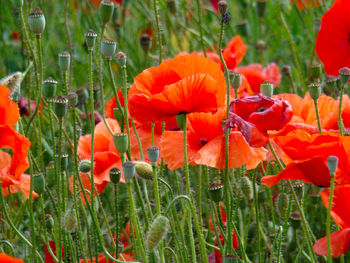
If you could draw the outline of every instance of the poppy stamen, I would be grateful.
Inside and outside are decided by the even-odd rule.
[[[204,138],[200,138],[200,142],[202,146],[204,146],[208,143],[208,139]]]

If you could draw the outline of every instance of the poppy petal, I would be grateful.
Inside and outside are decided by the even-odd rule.
[[[340,230],[331,234],[330,236],[331,244],[331,255],[336,258],[344,254],[348,251],[350,244],[350,228],[346,228],[341,230]],[[317,240],[313,247],[314,251],[319,255],[327,256],[328,255],[327,246],[327,237],[320,238],[322,239]]]

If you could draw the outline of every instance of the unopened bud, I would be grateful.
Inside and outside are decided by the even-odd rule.
[[[177,115],[176,116],[176,120],[179,128],[182,130],[184,129],[186,122],[185,124],[186,120],[186,113],[181,113]]]
[[[150,229],[147,235],[145,244],[146,246],[147,251],[151,252],[152,251],[158,246],[167,233],[169,225],[169,221],[167,217],[160,215],[153,221],[153,222],[150,227]]]
[[[64,226],[66,231],[70,233],[73,233],[75,231],[77,223],[77,219],[75,214],[75,210],[73,209],[71,209],[65,214],[64,219]]]
[[[279,215],[283,218],[285,218],[287,214],[288,210],[289,197],[288,196],[286,193],[280,193],[277,198],[277,209],[279,213]]]
[[[246,198],[249,200],[252,200],[253,198],[253,188],[252,183],[248,177],[246,176],[244,176],[240,178],[240,186],[241,190]]]
[[[149,164],[149,163],[142,161],[135,161],[135,163],[136,173],[141,177],[147,180],[152,180],[153,178],[153,172],[152,165]]]
[[[91,161],[86,159],[85,160],[81,160],[79,164],[79,172],[86,173],[90,172],[91,168]]]
[[[39,173],[41,174],[34,175],[33,178],[33,189],[36,193],[40,195],[44,192],[45,188],[45,179],[43,175],[43,174]]]

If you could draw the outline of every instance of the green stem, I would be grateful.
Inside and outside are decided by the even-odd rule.
[[[156,28],[158,41],[159,49],[159,65],[162,61],[162,42],[160,26],[159,16],[158,11],[157,0],[153,0],[153,8],[156,24]]]
[[[114,189],[115,209],[115,219],[116,223],[115,227],[116,237],[116,245],[115,249],[116,253],[116,258],[119,258],[119,211],[118,206],[119,208],[118,199],[118,184],[114,184]]]
[[[201,4],[203,4],[199,1],[201,0],[196,0],[197,6],[197,10],[198,20],[200,36],[200,41],[202,49],[204,56],[205,57],[207,57],[206,50],[203,39],[203,34],[202,19]]]
[[[317,102],[317,98],[315,101],[314,99],[314,103],[316,116],[318,126],[319,134],[323,133],[322,132],[322,130],[320,120],[318,108]]]
[[[256,188],[256,173],[254,173],[253,178],[253,183],[252,181],[253,187],[254,198],[255,214],[257,228],[259,229],[261,228],[260,223],[259,207],[258,200],[258,196]],[[260,232],[258,229],[257,234],[258,252],[258,258],[259,262],[262,262],[261,247],[261,237]]]
[[[92,208],[94,208],[94,131],[95,127],[94,108],[93,85],[92,59],[93,51],[93,50],[89,48],[89,55],[88,68],[89,80],[90,100],[91,123],[91,162],[90,173],[91,191],[90,195],[91,203]]]
[[[329,197],[327,213],[326,225],[327,243],[327,263],[331,263],[332,261],[331,242],[330,234],[331,230],[331,211],[333,203],[334,187],[334,181],[335,175],[333,174],[331,174],[331,180],[330,184]]]
[[[340,135],[343,136],[343,133],[344,127],[341,115],[342,107],[342,103],[344,91],[344,85],[343,87],[342,85],[341,90],[339,101],[338,118],[338,123]]]
[[[128,146],[127,155],[129,160],[131,160],[130,134],[129,122],[128,111],[128,99],[127,80],[127,73],[126,64],[122,66],[123,72],[123,91],[122,89],[124,100],[124,105],[125,123],[128,136]]]

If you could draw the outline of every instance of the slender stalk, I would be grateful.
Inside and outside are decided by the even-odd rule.
[[[118,195],[118,184],[114,184],[114,192],[115,206],[114,204],[115,210],[115,218],[116,226],[115,224],[116,240],[116,246],[115,248],[116,258],[119,258],[119,212]]]
[[[331,213],[334,191],[334,181],[335,175],[333,174],[335,173],[331,174],[331,180],[330,184],[329,197],[327,213],[326,225],[327,243],[327,263],[332,263],[331,238],[330,239],[331,225]]]
[[[126,128],[128,136],[128,146],[127,155],[129,160],[131,160],[130,134],[129,120],[128,113],[128,99],[127,80],[127,74],[126,63],[122,66],[123,74],[123,89],[122,89],[124,100],[124,108],[125,120]]]
[[[341,87],[341,91],[339,101],[338,118],[338,124],[340,135],[343,136],[343,133],[344,127],[341,115],[342,107],[342,103],[344,91],[344,87],[345,86]]]
[[[91,161],[90,174],[91,190],[90,196],[91,202],[91,206],[94,207],[94,130],[95,126],[94,109],[93,85],[92,61],[92,55],[93,50],[89,48],[89,57],[88,66],[89,82],[90,98],[90,102],[91,122]]]
[[[202,49],[205,58],[206,56],[207,58],[206,50],[203,39],[203,35],[202,18],[201,4],[200,0],[196,0],[197,6],[197,11],[198,21],[200,36],[200,41]]]
[[[318,108],[317,102],[317,98],[315,101],[314,99],[314,103],[316,116],[318,126],[319,134],[323,133],[322,132],[322,130],[320,120]]]
[[[256,173],[254,173],[252,182],[253,186],[254,200],[255,212],[256,224],[259,229],[261,228],[260,223],[259,207],[258,200],[258,196],[256,188]],[[261,247],[261,238],[260,231],[257,231],[257,235],[258,251],[258,256],[259,262],[262,262]]]
[[[153,0],[153,8],[156,24],[156,28],[158,41],[159,49],[159,65],[162,61],[162,42],[161,33],[159,17],[158,11],[157,0]]]

